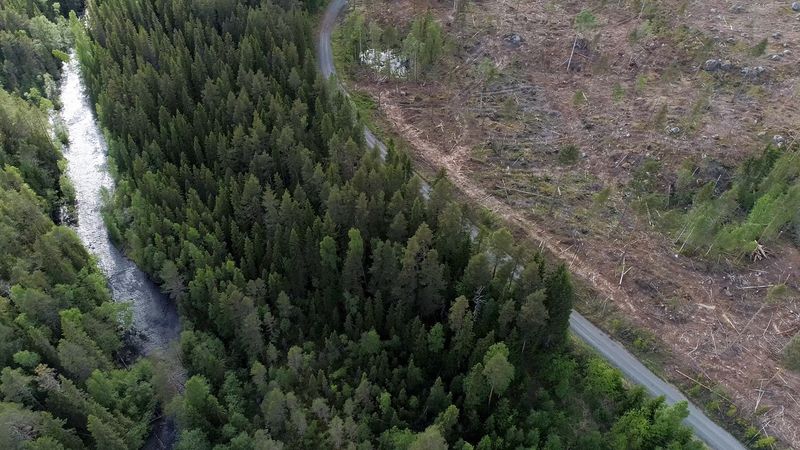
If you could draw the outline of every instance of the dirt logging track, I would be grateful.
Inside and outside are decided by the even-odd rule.
[[[786,2],[743,3],[742,11],[725,1],[660,1],[670,26],[652,33],[632,2],[523,1],[475,2],[461,24],[454,16],[452,2],[371,1],[365,14],[367,21],[401,29],[429,7],[453,46],[455,56],[444,56],[436,72],[417,82],[378,77],[368,69],[356,69],[354,87],[381,98],[377,116],[403,138],[422,169],[432,173],[442,167],[470,203],[482,205],[505,219],[519,236],[526,236],[560,258],[593,293],[583,296],[581,308],[596,312],[614,310],[636,327],[650,330],[663,344],[642,340],[641,347],[665,348],[673,356],[664,374],[677,383],[702,373],[703,385],[725,387],[716,394],[733,402],[738,416],[757,426],[762,435],[774,436],[794,448],[800,448],[800,376],[779,367],[783,347],[800,331],[800,254],[788,241],[767,247],[767,259],[756,262],[721,255],[715,260],[681,254],[674,238],[656,229],[653,218],[658,211],[634,214],[624,193],[635,170],[647,159],[660,161],[665,188],[685,160],[718,162],[720,178],[731,178],[738,162],[760,153],[774,134],[793,141],[800,119],[796,98],[800,95],[800,24]],[[595,29],[577,34],[572,18],[587,6],[592,9],[598,21]],[[573,167],[556,164],[558,150],[569,143],[580,148],[580,157]],[[764,301],[770,287],[785,283],[793,294],[775,302]],[[703,71],[702,60],[729,61],[736,71]],[[747,52],[767,36],[766,57],[755,58]],[[611,188],[608,204],[599,209],[592,201],[604,188]],[[756,78],[742,76],[738,69],[760,66],[766,70]],[[615,96],[618,84],[624,97]],[[495,68],[487,77],[485,67]]]

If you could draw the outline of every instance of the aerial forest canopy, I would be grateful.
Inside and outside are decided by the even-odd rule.
[[[0,178],[0,447],[32,449],[139,449],[157,408],[163,407],[180,426],[179,449],[422,449],[701,448],[680,422],[688,414],[686,404],[670,406],[625,387],[620,374],[569,341],[567,329],[574,293],[566,266],[548,267],[540,254],[517,242],[507,230],[482,228],[473,239],[466,222],[469,211],[454,200],[452,187],[444,175],[437,178],[427,200],[408,156],[390,146],[384,162],[377,151],[366,151],[362,123],[344,95],[317,73],[310,11],[321,5],[291,2],[94,0],[87,4],[86,26],[74,16],[70,22],[89,95],[106,132],[117,188],[104,213],[111,237],[175,300],[184,319],[179,351],[191,377],[177,396],[167,390],[164,369],[145,359],[124,371],[117,368],[125,306],[112,304],[102,276],[72,231],[53,224],[47,213],[70,192],[57,165],[61,155],[47,133],[34,131],[20,139],[6,118],[40,117],[17,122],[47,127],[41,116],[49,104],[25,93],[40,81],[36,76],[3,94],[0,119],[4,164]],[[63,27],[63,4],[13,2],[2,13],[43,17]]]
[[[104,277],[73,231],[57,223],[60,208],[68,209],[74,200],[74,189],[62,170],[65,165],[60,150],[61,141],[69,140],[57,122],[52,126],[47,118],[58,104],[56,85],[61,65],[72,42],[69,25],[58,4],[45,1],[0,1],[0,185],[0,449],[27,449],[138,448],[143,444],[158,401],[155,385],[163,374],[150,361],[142,360],[124,370],[119,369],[127,306],[113,302]],[[60,135],[58,141],[51,140],[51,133]]]
[[[73,44],[67,19],[59,14],[59,4],[45,1],[17,1],[0,2],[0,110],[0,169],[7,164],[18,168],[23,179],[36,194],[46,199],[45,210],[53,219],[59,206],[65,199],[61,192],[60,179],[61,172],[58,166],[61,155],[57,147],[49,141],[47,112],[57,104],[56,80],[60,78],[61,60],[68,58],[65,52]],[[68,191],[65,200],[70,200]]]

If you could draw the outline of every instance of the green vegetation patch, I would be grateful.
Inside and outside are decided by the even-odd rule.
[[[782,364],[785,367],[796,372],[800,372],[800,334],[796,334],[786,346],[783,353]]]
[[[579,147],[573,144],[569,144],[561,148],[559,151],[557,159],[558,163],[562,165],[574,165],[579,160],[580,156],[580,151]]]
[[[673,235],[681,251],[704,255],[728,254],[735,257],[748,255],[754,258],[762,257],[759,245],[775,245],[783,234],[790,236],[797,225],[800,203],[800,160],[795,149],[780,150],[769,146],[762,155],[745,160],[736,171],[728,170],[715,161],[703,161],[701,166],[687,160],[679,170],[676,183],[665,186],[660,164],[655,161],[645,161],[634,173],[629,188],[639,205],[638,212],[655,216],[651,218],[655,225]]]
[[[571,275],[565,266],[550,267],[541,255],[503,229],[480,227],[473,236],[466,220],[468,209],[454,200],[454,188],[444,176],[437,177],[426,200],[408,156],[398,152],[390,141],[385,161],[367,147],[356,108],[336,87],[319,79],[313,65],[314,41],[306,15],[267,3],[230,2],[210,9],[176,2],[135,4],[121,0],[108,0],[90,10],[91,30],[77,39],[88,87],[108,136],[109,151],[116,164],[117,188],[104,210],[110,228],[137,264],[151,275],[178,305],[184,326],[179,349],[190,378],[168,409],[180,428],[179,448],[305,448],[458,449],[602,447],[645,437],[649,446],[699,448],[679,422],[687,413],[684,405],[669,407],[625,387],[617,370],[574,353],[567,336],[574,297]],[[413,19],[401,47],[416,78],[434,75],[441,50],[440,26],[428,13]],[[363,29],[343,34],[344,55],[357,62],[366,42]],[[140,27],[119,28],[118,23],[140,17],[148,17]],[[494,224],[492,214],[483,211],[479,223]],[[203,58],[183,57],[199,48],[206,52]],[[150,49],[162,63],[157,71],[152,65]]]

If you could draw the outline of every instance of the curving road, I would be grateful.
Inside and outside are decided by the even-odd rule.
[[[633,382],[646,388],[649,393],[654,396],[664,395],[668,404],[688,400],[678,390],[654,374],[642,364],[620,344],[592,324],[574,310],[570,318],[570,329],[574,335],[585,341],[613,365],[619,368],[626,377]],[[746,450],[744,446],[730,434],[711,420],[690,402],[689,406],[690,416],[684,420],[684,424],[693,428],[696,436],[712,448],[719,450]],[[348,0],[331,0],[320,24],[318,46],[318,66],[323,75],[328,78],[335,73],[331,44],[331,34],[338,16]],[[369,148],[373,148],[377,145],[384,157],[386,153],[386,146],[365,126],[365,138]],[[430,189],[426,182],[424,189]],[[340,89],[344,90],[343,86],[339,84]]]
[[[320,25],[319,37],[317,45],[317,53],[319,69],[325,78],[330,78],[335,72],[331,44],[331,34],[339,13],[348,0],[333,0],[329,5],[325,13],[322,21]],[[377,146],[381,153],[382,158],[385,158],[387,149],[383,143],[365,126],[365,139],[368,146],[371,149]],[[347,94],[343,85],[339,84],[339,88]]]

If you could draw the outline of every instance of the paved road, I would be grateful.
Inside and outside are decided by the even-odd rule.
[[[329,5],[324,15],[320,28],[319,37],[317,45],[318,63],[319,68],[323,75],[328,78],[335,73],[331,44],[331,34],[338,15],[340,11],[348,1],[346,0],[333,0]],[[377,145],[381,153],[382,158],[385,158],[387,149],[383,143],[365,126],[364,134],[366,142],[369,148],[373,148]],[[340,89],[346,92],[343,86],[339,84]]]
[[[570,331],[587,343],[612,364],[620,369],[626,377],[636,384],[644,386],[651,395],[656,396],[665,395],[668,404],[673,404],[687,399],[678,390],[651,372],[621,345],[599,329],[578,313],[573,311],[570,318]],[[691,403],[689,403],[690,416],[684,420],[684,424],[693,428],[696,436],[713,448],[719,450],[745,450],[744,446],[730,434],[715,423]],[[320,27],[318,45],[318,66],[323,75],[329,77],[335,73],[330,38],[338,15],[348,0],[332,0],[325,13]],[[384,157],[386,153],[386,146],[365,126],[365,136],[368,147],[373,148],[377,145]],[[340,83],[340,89],[344,88]]]
[[[570,317],[570,329],[572,333],[587,343],[612,364],[620,369],[626,377],[635,383],[646,388],[649,393],[654,396],[665,395],[667,403],[672,404],[687,399],[678,390],[654,374],[641,363],[619,343],[615,341],[574,310]],[[690,415],[682,422],[687,426],[693,427],[696,436],[711,447],[718,450],[745,450],[744,446],[729,433],[715,423],[694,405],[690,401],[689,406]]]

